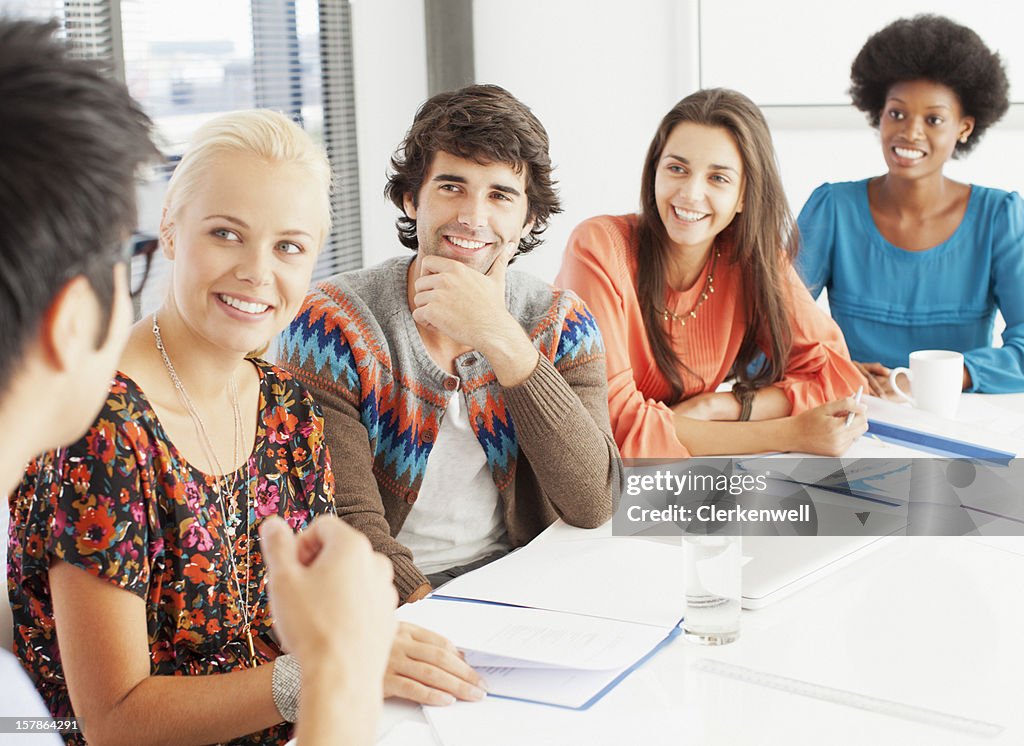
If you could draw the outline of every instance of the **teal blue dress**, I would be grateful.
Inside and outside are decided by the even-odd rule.
[[[798,217],[802,246],[797,266],[814,298],[827,287],[831,313],[843,331],[852,359],[863,362],[880,362],[888,367],[907,366],[909,352],[920,349],[948,349],[962,352],[973,383],[970,392],[1007,393],[1024,391],[1024,200],[1016,193],[972,185],[968,205],[961,224],[945,242],[924,251],[906,251],[888,242],[876,228],[868,203],[867,180],[822,185],[813,192]],[[998,308],[1006,323],[1002,347],[992,347],[993,323]]]

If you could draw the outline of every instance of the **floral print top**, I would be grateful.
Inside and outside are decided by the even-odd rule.
[[[254,638],[265,640],[272,625],[265,588],[266,575],[259,547],[258,527],[265,516],[278,514],[296,529],[304,528],[316,514],[333,511],[334,482],[323,434],[323,417],[310,395],[288,373],[268,363],[254,360],[261,382],[255,447],[246,463],[226,481],[229,488],[234,480],[241,520],[231,540],[216,489],[217,480],[188,464],[171,442],[142,390],[129,378],[119,372],[96,422],[76,444],[34,459],[12,498],[8,556],[8,588],[14,620],[14,649],[57,720],[73,715],[61,666],[48,579],[50,560],[56,557],[143,598],[146,602],[151,671],[152,675],[205,675],[251,667],[243,610],[248,589],[248,611]],[[291,736],[290,727],[283,724],[231,743],[286,743]],[[258,664],[272,660],[271,643],[256,646]],[[81,736],[69,736],[68,743],[85,743]]]

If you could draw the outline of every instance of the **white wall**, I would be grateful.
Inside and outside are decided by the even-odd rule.
[[[516,265],[550,281],[556,276],[565,244],[575,225],[594,214],[631,212],[638,207],[641,166],[649,141],[661,117],[678,99],[696,88],[696,2],[687,0],[520,0],[510,3],[499,0],[476,0],[473,6],[477,81],[500,84],[530,106],[547,129],[565,213],[552,219],[544,244]]]
[[[768,4],[758,0],[707,0],[701,6],[700,23],[702,46],[700,81],[705,86],[729,86],[745,92],[763,107],[772,130],[791,207],[797,213],[810,192],[822,182],[859,179],[882,173],[885,169],[876,130],[869,128],[865,116],[848,104],[849,65],[868,36],[898,18],[925,12],[941,13],[976,30],[989,46],[1001,54],[1011,82],[1011,97],[1024,101],[1024,47],[1019,42],[1019,29],[1024,27],[1024,5],[1006,0],[872,0],[824,4],[814,0],[780,0]],[[1024,157],[1024,104],[1016,104],[967,158],[949,163],[945,172],[955,179],[1024,192],[1024,172],[1018,167]]]
[[[476,0],[474,7],[475,60],[477,81],[502,85],[530,106],[547,128],[565,213],[552,219],[544,244],[516,265],[551,281],[555,276],[568,235],[578,222],[596,213],[633,211],[638,204],[640,171],[647,144],[661,116],[679,98],[696,87],[696,0],[635,0],[630,5],[617,0]],[[395,208],[381,196],[388,159],[406,132],[417,107],[427,95],[422,1],[416,0],[352,0],[364,261],[367,266],[406,251],[397,241],[394,226]]]
[[[777,87],[785,87],[824,66],[820,53],[808,54],[796,40],[814,37],[818,49],[822,37],[839,39],[845,12],[876,13],[875,29],[898,17],[930,6],[921,0],[818,6],[832,9],[833,23],[805,11],[810,0],[779,0],[766,5],[773,11],[753,17],[740,11],[755,0],[704,0],[656,0],[474,0],[475,63],[478,81],[501,84],[531,107],[548,130],[565,212],[552,220],[545,243],[517,266],[550,281],[555,277],[568,235],[579,221],[596,214],[636,210],[643,155],[660,118],[679,99],[697,89],[701,81],[700,49],[705,60],[726,57],[753,72],[783,56],[789,58],[788,75],[778,75]],[[367,265],[404,251],[394,236],[394,208],[380,197],[387,160],[426,94],[425,50],[422,5],[418,0],[353,0],[364,248]],[[879,174],[885,169],[875,132],[852,106],[766,107],[765,112],[772,129],[791,208],[797,213],[812,189],[824,181],[856,179]],[[952,178],[1024,192],[1024,105],[1016,105],[967,159],[947,166]],[[1000,0],[978,0],[960,5],[955,19],[981,29],[1024,17],[1017,4]],[[718,14],[712,35],[698,42],[699,22],[722,4],[732,7],[733,33]],[[710,80],[711,71],[705,68],[705,82],[726,83],[742,88],[742,81]],[[849,69],[850,58],[830,65],[832,69]]]
[[[398,241],[394,223],[398,214],[394,205],[382,196],[390,156],[405,134],[419,105],[427,96],[426,51],[423,0],[351,0],[360,190],[364,266],[370,266],[398,253],[410,253]]]
[[[1024,24],[1024,6],[1012,0],[862,0],[837,3],[814,0],[706,0],[701,4],[700,21],[702,39],[701,80],[704,87],[725,86],[741,90],[761,105],[848,104],[849,66],[867,38],[895,19],[923,13],[940,14],[972,28],[993,48],[1000,52],[1011,82],[1024,80],[1024,45],[1020,45],[1020,31]]]

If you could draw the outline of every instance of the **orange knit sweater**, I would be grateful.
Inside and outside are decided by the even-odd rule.
[[[610,415],[614,436],[623,457],[686,457],[691,455],[676,437],[672,410],[664,403],[672,389],[657,367],[646,333],[637,294],[637,248],[634,239],[637,215],[595,217],[580,224],[571,235],[556,284],[579,293],[596,318],[605,341]],[[784,379],[776,384],[789,397],[793,415],[837,398],[851,395],[864,380],[851,362],[841,330],[815,303],[794,270],[790,267],[789,282],[793,344]],[[717,264],[714,277],[714,291],[685,326],[670,321],[675,347],[680,357],[702,380],[684,373],[685,397],[713,391],[725,380],[737,355],[746,329],[746,302],[741,291],[739,267],[722,257]],[[691,309],[704,288],[707,268],[687,292],[667,291],[666,307],[682,316]]]

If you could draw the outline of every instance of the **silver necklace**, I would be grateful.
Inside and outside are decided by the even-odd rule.
[[[152,330],[156,343],[166,369],[181,401],[192,419],[197,435],[209,461],[216,473],[215,486],[227,533],[233,538],[240,522],[236,490],[237,482],[237,473],[232,471],[230,485],[228,481],[229,476],[223,468],[216,454],[201,416],[176,372],[163,343],[156,314],[154,314]],[[229,380],[229,389],[234,421],[234,440],[232,464],[237,463],[241,440],[241,422],[237,386],[233,375]],[[227,494],[230,502],[230,510],[225,510],[224,494]]]
[[[247,503],[245,513],[245,572],[244,595],[239,583],[237,565],[234,558],[233,540],[239,523],[237,493],[237,472],[233,472],[231,486],[227,486],[227,477],[220,463],[201,417],[175,370],[163,343],[156,314],[154,314],[152,330],[157,347],[169,376],[181,400],[192,419],[202,445],[207,452],[207,456],[217,473],[215,488],[226,532],[230,538],[227,554],[237,595],[242,604],[243,630],[246,636],[251,664],[257,665],[249,612],[250,564],[249,558],[250,530],[249,514],[251,507],[251,500]],[[232,464],[236,463],[242,438],[240,409],[236,382],[233,375],[228,382],[235,426],[234,450]],[[229,493],[230,512],[225,508],[224,491]],[[251,475],[247,473],[246,482],[251,482]]]

